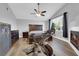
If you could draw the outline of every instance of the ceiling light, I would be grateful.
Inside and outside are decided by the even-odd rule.
[[[41,4],[37,3],[38,8],[36,9],[34,9],[34,13],[30,13],[33,14],[34,14],[38,16],[45,16],[46,11],[40,11],[40,6],[39,5]]]
[[[36,14],[38,16],[42,16],[40,14]]]

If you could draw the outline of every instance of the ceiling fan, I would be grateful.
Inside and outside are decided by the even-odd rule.
[[[40,11],[40,5],[39,7],[40,3],[37,3],[38,7],[37,9],[34,9],[35,13],[31,13],[31,14],[35,14],[37,16],[45,16],[44,12],[45,13],[47,12],[45,11]]]

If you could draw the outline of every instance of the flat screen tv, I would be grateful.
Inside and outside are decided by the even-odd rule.
[[[79,51],[79,32],[77,31],[71,31],[70,34],[70,41]]]

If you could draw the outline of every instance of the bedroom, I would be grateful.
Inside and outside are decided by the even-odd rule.
[[[67,18],[68,19],[68,24],[67,25],[68,25],[68,31],[67,30],[65,30],[65,32],[64,32],[65,34],[64,35],[65,35],[65,37],[66,37],[67,35],[65,35],[65,34],[67,34],[67,32],[68,32],[68,34],[71,32],[68,32],[68,31],[70,31],[71,28],[77,26],[78,27],[78,10],[74,10],[74,8],[76,9],[76,8],[79,8],[78,6],[79,4],[71,4],[70,2],[68,5],[67,3],[39,3],[39,4],[38,3],[0,3],[0,6],[1,8],[0,8],[0,19],[2,19],[0,20],[1,23],[6,23],[6,24],[9,24],[12,27],[10,29],[11,30],[11,35],[12,36],[11,39],[14,39],[10,41],[8,44],[10,44],[9,48],[10,47],[10,49],[7,49],[8,50],[8,52],[7,51],[5,53],[1,52],[1,53],[3,53],[3,54],[0,54],[0,55],[8,55],[8,56],[14,56],[17,55],[17,56],[20,56],[22,55],[25,56],[26,54],[25,53],[27,49],[26,48],[27,45],[26,44],[28,43],[26,41],[29,41],[26,38],[23,38],[23,35],[26,35],[24,37],[29,37],[29,35],[31,36],[33,34],[33,35],[35,34],[36,37],[34,37],[34,39],[39,38],[40,39],[39,37],[42,37],[44,35],[45,37],[41,38],[41,39],[44,39],[45,38],[46,39],[50,38],[51,39],[51,36],[50,33],[52,34],[53,37],[53,40],[48,40],[46,42],[43,42],[43,41],[41,43],[39,43],[41,47],[41,44],[45,43],[44,44],[50,44],[47,46],[52,45],[52,50],[50,46],[51,51],[52,51],[52,56],[77,56],[79,53],[78,50],[75,48],[75,46],[72,46],[70,45],[71,44],[69,40],[71,40],[69,39],[71,37],[65,38],[62,36],[61,38],[60,36],[57,36],[62,33],[59,33],[56,37],[55,35],[53,35],[53,33],[51,33],[51,31],[47,31],[50,30],[51,26],[50,23],[52,20],[54,20],[54,19],[60,19],[61,18],[63,20],[63,17],[61,18],[62,15],[64,15],[65,17],[64,19],[66,19],[67,16],[66,16],[66,13],[65,12],[67,12],[67,14],[69,18]],[[41,51],[38,51],[38,53],[36,52],[36,55],[35,56],[39,56],[42,55],[42,56],[45,56],[45,54],[49,56],[47,53],[44,54],[44,53],[43,53],[44,51],[42,52]],[[74,14],[75,17],[74,17],[76,19],[76,21],[73,20],[71,23],[69,24],[70,21],[72,20]],[[39,15],[37,11],[40,11],[45,14],[44,15],[42,14],[39,16]],[[56,29],[58,28],[58,30],[56,30],[57,31],[63,28],[62,27],[61,28],[58,28],[59,26],[56,26]],[[2,29],[3,32],[6,32],[6,30]],[[24,54],[23,52],[19,52],[19,51],[22,51],[25,50]],[[34,44],[34,43],[36,43],[34,40],[32,43]],[[65,29],[66,29],[67,26],[65,26]],[[1,49],[1,51],[5,51]],[[31,39],[33,39],[33,37],[32,38],[30,37]],[[20,49],[17,51],[17,49]],[[43,10],[44,12],[42,12]],[[73,11],[75,11],[74,13]],[[25,34],[23,34],[24,32]],[[4,43],[6,42],[4,41]],[[65,45],[66,47],[64,47]],[[29,46],[28,48],[30,48]],[[4,47],[3,49],[5,49]],[[28,49],[29,51],[30,49]],[[7,54],[5,54],[7,52]],[[72,9],[72,12],[71,9]],[[0,43],[2,44],[1,42]],[[40,49],[39,47],[38,48]],[[36,50],[37,51],[38,49]],[[72,7],[72,6],[74,6]],[[38,10],[36,11],[36,10]],[[50,20],[51,19],[51,21]],[[30,29],[30,28],[32,28]],[[47,36],[47,35],[49,35]],[[3,39],[5,39],[3,38]],[[1,47],[3,47],[1,46]],[[8,48],[6,47],[6,48]],[[51,54],[49,53],[49,54]],[[73,7],[74,7],[74,8]],[[38,14],[38,15],[37,14]],[[42,16],[41,16],[42,15]],[[49,22],[50,21],[50,22]],[[67,31],[67,32],[66,32]],[[13,35],[14,34],[14,35]],[[47,35],[46,34],[47,34]],[[55,38],[55,39],[54,39]],[[32,40],[31,41],[32,41]],[[39,40],[38,40],[39,41]],[[37,43],[38,43],[38,42]],[[6,45],[6,44],[5,44]],[[67,45],[67,46],[66,46]],[[21,47],[20,47],[21,46]],[[41,53],[40,53],[41,52]],[[38,55],[39,54],[39,55]],[[32,55],[31,56],[32,56]]]

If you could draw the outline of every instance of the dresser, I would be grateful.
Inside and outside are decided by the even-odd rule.
[[[12,30],[11,33],[11,45],[13,45],[19,38],[19,31],[17,30]]]

